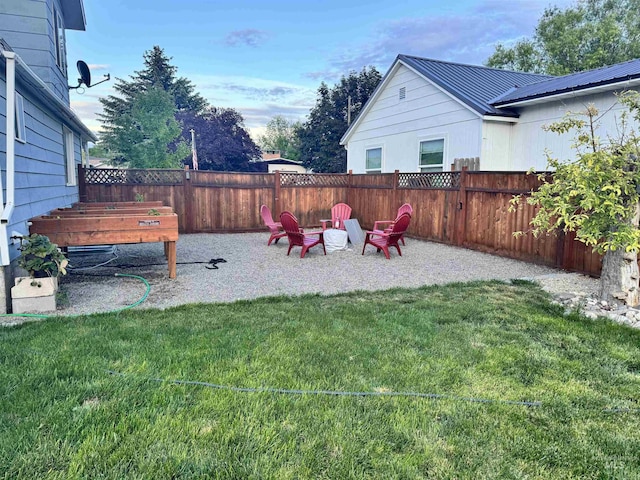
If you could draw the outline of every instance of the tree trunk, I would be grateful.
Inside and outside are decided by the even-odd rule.
[[[619,249],[614,251],[607,251],[604,256],[600,282],[599,298],[611,302],[621,302],[631,306],[637,306],[640,300],[639,289],[639,271],[637,261],[637,251],[627,252],[623,250]]]
[[[629,306],[636,306],[640,303],[639,280],[640,275],[637,261],[638,257],[637,251],[626,252],[623,248],[613,251],[607,251],[604,256],[600,280],[600,284],[599,297],[603,300],[610,302],[622,302]],[[631,221],[637,229],[640,216],[640,208],[636,204],[636,214]]]

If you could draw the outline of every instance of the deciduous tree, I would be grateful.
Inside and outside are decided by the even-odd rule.
[[[562,134],[572,131],[576,133],[575,146],[576,160],[560,160],[548,155],[549,166],[555,170],[552,180],[548,181],[541,175],[542,185],[527,198],[527,203],[540,208],[531,223],[534,235],[559,229],[576,232],[576,239],[604,254],[600,285],[600,298],[610,301],[619,301],[635,306],[639,303],[637,253],[640,246],[640,232],[638,225],[640,214],[639,204],[640,174],[640,138],[635,131],[629,128],[627,119],[630,114],[638,126],[640,119],[640,96],[635,92],[626,92],[618,98],[630,111],[621,118],[620,137],[602,140],[596,135],[598,112],[593,106],[589,106],[582,116],[570,115],[546,128],[550,131]],[[513,201],[513,208],[521,199],[517,196]]]
[[[306,167],[318,172],[340,173],[346,171],[346,151],[339,141],[348,128],[348,111],[349,97],[351,97],[351,120],[356,117],[381,80],[381,75],[374,66],[365,68],[360,72],[350,72],[348,76],[342,77],[339,83],[330,88],[323,82],[318,89],[316,103],[305,122],[297,130],[300,152],[300,159]]]
[[[177,115],[183,126],[182,138],[190,142],[191,138],[190,130],[194,128],[199,168],[203,170],[228,171],[257,171],[256,165],[251,161],[260,158],[260,149],[253,141],[246,130],[242,115],[234,109],[210,107],[201,113],[184,112]]]
[[[511,47],[499,44],[493,54],[486,62],[486,66],[555,75],[562,75],[619,63],[640,57],[640,0],[580,0],[578,3],[563,10],[557,7],[547,7],[540,19],[533,38],[520,40]]]
[[[298,160],[300,155],[296,133],[297,129],[301,126],[300,122],[289,122],[283,115],[276,115],[267,123],[265,135],[260,135],[257,142],[263,151],[272,150],[280,151],[282,157],[291,160]]]

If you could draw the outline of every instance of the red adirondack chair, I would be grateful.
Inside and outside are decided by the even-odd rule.
[[[397,215],[395,220],[391,220],[375,221],[374,224],[373,231],[379,233],[383,232],[390,233],[392,229],[394,222],[404,213],[408,213],[413,216],[413,207],[408,203],[404,203],[398,210]],[[402,235],[400,240],[404,246],[405,244],[404,235]]]
[[[384,252],[386,258],[390,260],[389,247],[394,246],[397,250],[399,255],[402,256],[402,254],[398,242],[407,229],[411,219],[411,215],[408,213],[404,213],[395,220],[390,232],[389,233],[382,231],[367,231],[362,253],[362,256],[368,243],[376,247],[378,252],[381,250]]]
[[[323,233],[322,231],[308,232],[303,232],[300,228],[296,218],[291,212],[285,211],[281,213],[280,218],[282,226],[285,231],[289,241],[289,248],[287,254],[289,256],[291,249],[295,246],[302,246],[301,257],[302,259],[309,249],[316,245],[321,244],[326,255]],[[313,238],[317,235],[317,238]]]
[[[331,212],[331,222],[332,228],[337,229],[345,230],[344,224],[344,220],[350,219],[352,211],[352,208],[348,205],[344,203],[338,203],[332,207]],[[322,228],[324,231],[327,227],[327,220],[322,220]]]
[[[272,217],[272,214],[270,210],[266,205],[262,205],[260,211],[262,218],[266,225],[269,229],[271,235],[268,241],[268,247],[274,239],[276,244],[280,238],[286,236],[286,231],[285,233],[280,222],[275,222]]]

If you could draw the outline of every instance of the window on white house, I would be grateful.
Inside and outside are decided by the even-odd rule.
[[[424,141],[420,142],[420,152],[419,167],[421,172],[443,172],[444,156],[444,139]]]
[[[56,63],[66,78],[67,75],[67,67],[65,43],[65,36],[64,25],[60,14],[57,9],[54,8],[54,24],[55,32],[54,30],[56,53]]]
[[[77,184],[76,177],[76,167],[74,145],[74,135],[72,131],[66,127],[63,127],[63,139],[64,155],[66,167],[66,186],[74,186]]]
[[[26,129],[25,124],[24,101],[22,95],[16,92],[15,95],[15,139],[23,143],[26,143]]]
[[[399,90],[399,100],[404,100],[406,97],[406,87],[401,87]]]
[[[378,147],[380,148],[368,149],[366,151],[366,162],[365,169],[367,173],[381,173],[382,153],[382,148]]]

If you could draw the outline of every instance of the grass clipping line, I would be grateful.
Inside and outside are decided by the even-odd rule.
[[[400,397],[412,397],[434,399],[444,399],[477,403],[497,403],[511,405],[517,405],[531,407],[538,407],[543,404],[538,401],[518,401],[498,399],[487,399],[468,397],[461,397],[453,395],[415,392],[360,392],[348,391],[314,390],[285,389],[266,387],[256,388],[231,386],[199,381],[185,380],[170,380],[152,377],[139,378],[146,381],[179,385],[190,385],[206,387],[216,389],[247,393],[270,393],[296,395],[316,395],[339,396],[372,397],[377,396]],[[109,374],[122,377],[130,377],[131,375],[110,370],[105,370]]]

